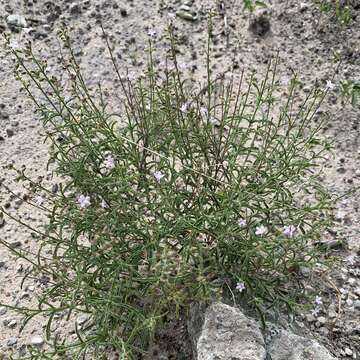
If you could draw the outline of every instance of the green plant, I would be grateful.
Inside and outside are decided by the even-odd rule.
[[[344,3],[340,0],[315,0],[314,2],[318,7],[321,13],[327,14],[336,17],[337,21],[343,26],[346,26],[350,24],[352,18],[351,13],[350,7],[342,4]]]
[[[312,122],[327,91],[314,89],[303,102],[297,92],[299,83],[294,76],[285,95],[276,78],[276,60],[271,63],[263,79],[242,73],[238,82],[213,75],[211,69],[211,37],[207,49],[207,82],[200,87],[188,82],[183,76],[176,54],[176,34],[169,28],[169,53],[164,62],[157,65],[150,40],[148,54],[148,67],[143,77],[121,71],[117,66],[106,36],[109,53],[123,94],[119,112],[109,112],[105,92],[87,87],[66,32],[60,33],[68,56],[62,60],[71,85],[69,93],[35,54],[30,43],[23,49],[11,50],[16,59],[16,76],[33,102],[52,146],[51,159],[56,165],[56,173],[63,178],[58,194],[54,195],[41,181],[33,181],[24,170],[17,170],[18,178],[35,194],[30,204],[47,213],[49,221],[43,229],[34,228],[3,209],[4,213],[28,227],[38,239],[39,251],[35,258],[0,240],[2,244],[32,264],[31,276],[47,275],[50,286],[40,295],[38,308],[15,308],[25,316],[24,326],[34,315],[48,315],[47,340],[52,339],[51,324],[56,314],[65,312],[70,319],[72,313],[83,312],[91,316],[87,326],[76,330],[78,341],[74,344],[54,338],[54,347],[48,358],[63,358],[64,354],[86,358],[102,358],[110,348],[116,350],[121,359],[132,359],[146,350],[158,326],[171,311],[177,314],[193,301],[207,301],[222,296],[245,300],[262,314],[270,307],[286,306],[290,309],[304,302],[307,296],[302,285],[301,269],[324,263],[323,248],[314,245],[328,225],[334,201],[318,181],[319,164],[331,147],[319,134],[323,121]]]
[[[267,7],[266,3],[264,1],[252,0],[243,0],[244,6],[245,9],[251,12],[253,11],[258,7]]]
[[[341,82],[341,88],[342,96],[350,100],[352,106],[354,106],[357,104],[358,98],[360,94],[360,82],[355,80],[345,80]]]

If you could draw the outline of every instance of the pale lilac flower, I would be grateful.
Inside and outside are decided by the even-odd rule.
[[[326,83],[325,90],[329,90],[330,91],[334,90],[336,86],[335,85],[331,80],[327,80]]]
[[[294,225],[290,225],[288,226],[284,226],[283,231],[283,233],[285,236],[290,238],[293,237],[297,229]]]
[[[172,71],[175,70],[175,66],[174,63],[170,62],[167,64],[167,69],[168,71]]]
[[[101,206],[103,209],[108,208],[108,206],[105,200],[103,199],[102,198],[101,205]]]
[[[103,164],[107,169],[113,169],[115,167],[115,163],[113,158],[111,154],[109,154],[104,161]]]
[[[170,19],[175,19],[176,18],[176,14],[174,13],[169,13],[167,14]]]
[[[322,305],[323,304],[322,299],[320,296],[316,296],[314,302],[316,305]]]
[[[241,227],[245,227],[247,225],[247,221],[244,219],[242,218],[238,220],[238,225]]]
[[[266,234],[268,230],[267,227],[263,226],[265,225],[261,225],[257,227],[256,228],[255,233],[257,236],[261,236]]]
[[[136,73],[133,71],[129,71],[127,75],[127,79],[130,81],[132,81],[136,80]]]
[[[159,62],[159,66],[162,68],[166,67],[167,63],[168,62],[164,59]]]
[[[85,208],[91,205],[90,198],[90,196],[85,195],[81,194],[78,198],[78,203],[80,207],[81,208]]]
[[[154,29],[149,29],[147,33],[150,37],[155,37],[157,33]]]
[[[178,62],[178,66],[179,70],[186,70],[188,68],[188,64],[184,62],[180,62],[179,64]]]
[[[45,199],[41,196],[40,195],[35,198],[35,202],[37,206],[42,206],[45,201]]]
[[[353,255],[351,255],[346,258],[346,262],[351,265],[355,265],[356,262],[355,257],[357,256]]]
[[[180,108],[180,111],[185,113],[185,111],[186,113],[189,107],[189,104],[188,103],[184,103]]]
[[[200,113],[202,116],[206,116],[208,112],[207,108],[205,107],[201,107],[200,109]]]
[[[236,286],[236,291],[237,289],[240,293],[243,292],[246,288],[246,287],[244,283],[245,282],[240,281],[242,282],[238,282]]]
[[[316,317],[320,314],[318,313],[322,310],[318,307],[314,307],[316,308],[312,309],[311,314]]]
[[[16,50],[20,49],[20,46],[17,40],[15,39],[11,39],[9,43],[9,45],[12,50]]]
[[[162,181],[160,180],[166,175],[159,171],[155,171],[157,172],[153,172],[155,173],[153,174],[155,178],[157,181],[158,182]]]
[[[290,82],[290,81],[289,77],[285,76],[282,76],[280,80],[281,84],[281,85],[286,86],[288,86]]]

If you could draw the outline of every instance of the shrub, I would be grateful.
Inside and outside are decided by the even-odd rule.
[[[211,70],[211,36],[208,41],[206,72],[207,80],[203,86],[189,85],[176,58],[176,36],[169,27],[169,52],[163,63],[157,64],[150,40],[146,74],[136,80],[133,73],[122,73],[116,64],[111,47],[105,37],[123,97],[120,112],[110,112],[103,88],[91,89],[87,86],[66,33],[60,33],[68,56],[62,61],[72,86],[68,93],[47,68],[47,64],[36,56],[30,44],[23,49],[11,49],[16,61],[16,76],[34,103],[52,148],[51,159],[56,165],[56,174],[63,178],[58,194],[54,195],[42,182],[30,179],[24,170],[18,171],[19,178],[35,194],[29,203],[45,212],[50,219],[43,229],[30,228],[37,237],[39,251],[36,260],[18,250],[13,251],[32,262],[32,276],[46,275],[51,281],[39,298],[38,309],[16,309],[26,316],[25,323],[42,312],[48,316],[47,337],[52,339],[51,324],[56,313],[85,313],[90,315],[89,325],[80,330],[77,326],[78,341],[74,344],[57,341],[49,358],[61,358],[65,354],[104,356],[107,349],[116,349],[123,359],[131,359],[145,351],[158,324],[171,312],[178,314],[192,302],[224,297],[246,301],[262,314],[270,307],[285,304],[291,309],[306,298],[301,275],[304,268],[311,269],[326,260],[321,254],[324,249],[314,245],[329,223],[329,215],[334,201],[318,181],[319,165],[331,146],[319,135],[322,124],[316,113],[328,90],[314,89],[303,102],[297,91],[299,84],[295,76],[284,90],[276,76],[277,59],[271,62],[264,77],[259,80],[256,73],[241,73],[237,82],[233,76],[214,76]]]

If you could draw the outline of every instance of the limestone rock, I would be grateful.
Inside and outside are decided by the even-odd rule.
[[[265,360],[266,356],[265,343],[259,327],[255,320],[249,318],[240,311],[240,310],[222,303],[214,303],[205,311],[205,318],[201,334],[197,342],[197,360]]]
[[[17,14],[12,14],[8,16],[7,15],[6,21],[9,26],[13,26],[22,28],[26,28],[27,27],[27,23],[25,17],[21,15]]]
[[[274,338],[268,349],[270,356],[272,360],[307,360],[311,359],[332,360],[336,360],[328,351],[326,348],[314,340],[309,339],[296,335],[285,330],[281,330],[277,337]]]

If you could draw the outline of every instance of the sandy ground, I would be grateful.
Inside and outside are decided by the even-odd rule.
[[[225,72],[235,65],[235,69],[255,69],[260,74],[264,73],[270,58],[280,54],[279,77],[287,80],[295,70],[304,85],[304,96],[316,82],[322,85],[330,78],[337,86],[321,109],[328,115],[324,133],[335,141],[334,155],[326,164],[324,181],[333,192],[342,193],[360,184],[360,150],[359,137],[360,107],[343,103],[339,89],[339,82],[345,79],[360,79],[360,8],[354,1],[352,26],[341,28],[333,18],[320,15],[312,1],[274,0],[267,11],[268,24],[261,22],[251,31],[248,24],[255,18],[244,12],[241,0],[223,0],[229,26],[225,29],[223,16],[214,17],[215,29],[214,71]],[[129,69],[139,73],[146,60],[144,50],[149,39],[148,30],[157,31],[154,39],[160,55],[164,47],[163,35],[170,15],[176,13],[184,2],[173,0],[93,0],[76,1],[15,0],[0,0],[0,32],[10,31],[5,19],[11,14],[18,14],[26,18],[27,31],[11,32],[11,36],[20,43],[30,37],[35,47],[52,66],[57,64],[60,45],[56,33],[64,25],[69,30],[86,76],[92,85],[100,81],[114,95],[113,75],[101,34],[100,21],[104,24],[116,49],[115,54],[122,70]],[[360,248],[359,205],[355,194],[337,205],[341,211],[337,213],[338,227],[324,237],[328,240],[341,240],[342,246],[334,250],[343,259],[341,265],[335,269],[330,285],[324,283],[323,308],[317,318],[307,315],[299,319],[340,358],[360,358]],[[14,182],[13,174],[2,167],[12,163],[19,167],[25,165],[32,176],[47,175],[51,186],[50,172],[46,171],[47,146],[43,141],[40,124],[28,99],[19,90],[19,84],[14,80],[12,59],[0,48],[0,177],[18,196],[11,195],[5,188],[0,188],[0,205],[35,226],[43,221],[41,214],[34,212],[22,199],[28,194]],[[217,8],[218,0],[196,0],[189,5],[197,14],[197,21],[192,21],[176,17],[174,22],[181,35],[180,60],[188,65],[188,75],[200,81],[203,77],[206,34],[206,11]],[[28,306],[34,305],[34,294],[43,286],[38,278],[27,282],[25,288],[20,289],[21,279],[28,265],[25,261],[16,259],[9,251],[0,246],[0,302]],[[20,334],[21,317],[0,306],[0,359],[14,353],[15,359],[26,352],[26,347],[36,335],[43,336],[44,319],[35,320]],[[27,230],[6,219],[0,226],[1,238],[24,250],[36,251],[37,246]],[[59,332],[72,332],[71,327],[64,329],[60,318],[54,325]],[[337,57],[343,60],[339,68],[336,61]]]

